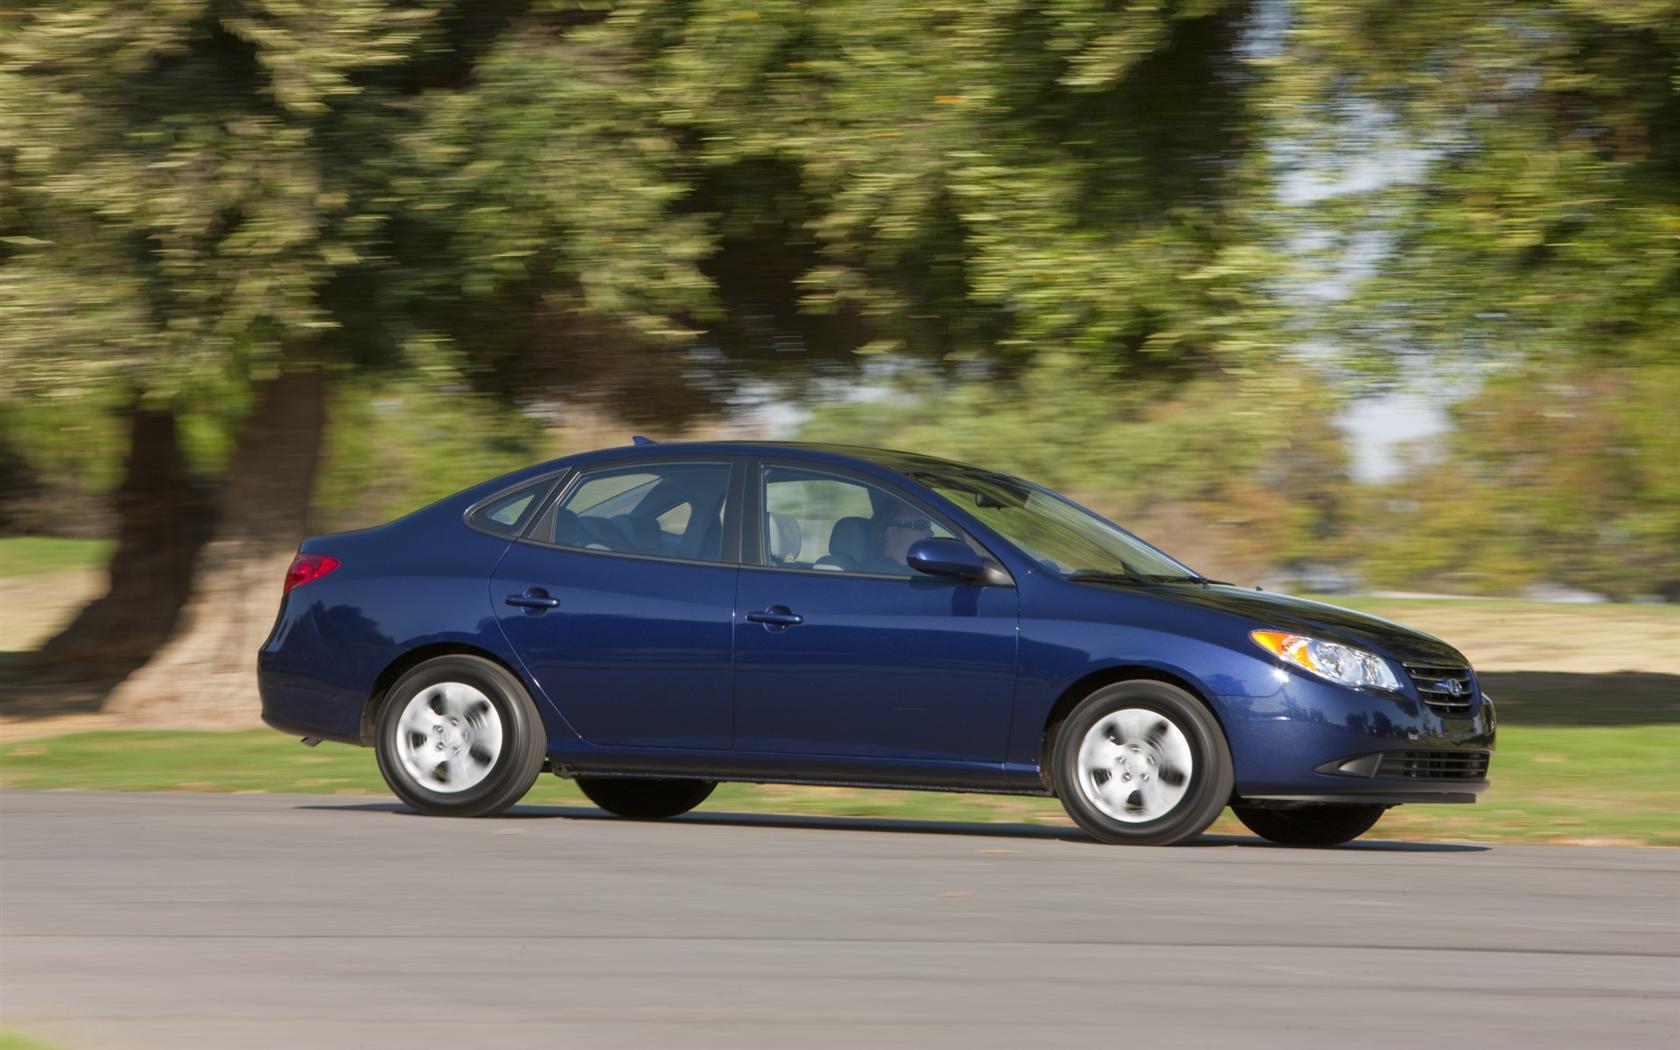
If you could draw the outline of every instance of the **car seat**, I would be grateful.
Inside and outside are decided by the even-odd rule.
[[[852,572],[869,571],[868,567],[876,561],[873,523],[868,518],[849,516],[837,520],[832,528],[828,545],[828,553],[816,561],[815,566],[819,568],[835,568]]]
[[[649,515],[627,513],[614,516],[611,520],[624,534],[628,541],[628,546],[624,548],[625,552],[648,555],[664,555],[669,553],[663,542],[663,532],[656,519]]]
[[[766,543],[769,560],[774,564],[787,565],[797,562],[802,546],[802,531],[796,518],[791,514],[773,511],[768,513]]]

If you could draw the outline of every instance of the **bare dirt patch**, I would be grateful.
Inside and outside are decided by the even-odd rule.
[[[63,627],[77,611],[105,591],[107,579],[103,569],[80,569],[13,577],[0,577],[0,651],[26,651],[35,649]]]
[[[1460,649],[1479,671],[1561,672],[1594,675],[1634,671],[1680,676],[1680,608],[1669,606],[1613,605],[1559,605],[1511,601],[1354,599],[1349,605],[1435,635]]]

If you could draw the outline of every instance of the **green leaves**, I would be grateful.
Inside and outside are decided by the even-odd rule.
[[[1183,505],[1244,504],[1272,550],[1334,533],[1339,495],[1306,479],[1342,472],[1332,433],[1301,418],[1334,414],[1322,373],[1404,376],[1422,360],[1453,374],[1519,374],[1556,363],[1575,380],[1609,371],[1643,392],[1674,359],[1680,320],[1680,2],[1298,0],[1285,8],[1220,0],[1018,0],[525,3],[520,0],[201,0],[124,4],[84,1],[0,11],[0,359],[12,398],[134,392],[219,424],[282,352],[307,352],[338,368],[464,380],[508,400],[602,402],[613,412],[672,424],[727,404],[744,387],[791,399],[833,377],[895,373],[935,404],[897,418],[888,404],[840,409],[834,419],[938,449],[955,433],[1050,481],[1140,491]],[[1521,506],[1491,453],[1469,440],[1453,447],[1448,477]],[[1644,545],[1668,535],[1664,494],[1617,509],[1618,528]],[[1291,165],[1343,175],[1336,193],[1278,192]],[[1528,506],[1544,537],[1582,543],[1580,523]],[[1628,421],[1615,439],[1643,450],[1666,447],[1650,420]],[[1534,455],[1563,463],[1573,454],[1544,429],[1528,430]],[[1620,413],[1651,404],[1619,387],[1594,394]],[[1173,472],[1169,462],[1186,451],[1229,470]],[[1307,510],[1276,493],[1284,462]],[[1053,451],[1040,461],[1021,447],[1026,434]]]
[[[0,305],[0,361],[21,378],[19,393],[87,382],[125,384],[153,397],[204,394],[229,373],[260,366],[287,341],[312,341],[345,321],[321,303],[322,289],[370,251],[379,223],[368,211],[355,175],[358,146],[344,147],[345,128],[366,136],[358,150],[388,148],[394,116],[383,109],[391,100],[372,72],[403,61],[421,42],[429,14],[371,0],[330,3],[151,4],[138,11],[94,3],[10,14],[0,44],[0,158],[4,158],[5,233],[29,249],[6,253]]]

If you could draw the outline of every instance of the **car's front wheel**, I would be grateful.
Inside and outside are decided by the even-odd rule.
[[[484,816],[501,812],[525,796],[540,772],[545,752],[545,734],[535,706],[520,682],[504,668],[483,658],[452,654],[427,661],[404,674],[387,693],[378,720],[376,749],[380,771],[393,792],[412,808],[427,815]]]
[[[1233,812],[1246,827],[1261,837],[1278,844],[1296,846],[1330,846],[1342,844],[1360,836],[1374,826],[1387,809],[1380,805],[1350,805],[1305,803],[1287,808],[1269,808],[1253,806],[1233,806]]]
[[[583,794],[598,807],[615,815],[632,819],[653,820],[675,817],[698,806],[713,792],[717,783],[709,780],[579,776],[575,780]]]
[[[1056,732],[1049,757],[1057,795],[1073,821],[1100,841],[1118,844],[1171,845],[1195,838],[1213,822],[1230,797],[1233,783],[1233,765],[1223,732],[1207,707],[1181,688],[1157,680],[1132,680],[1099,688],[1074,708]]]

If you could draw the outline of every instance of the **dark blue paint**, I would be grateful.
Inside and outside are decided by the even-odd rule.
[[[780,607],[804,620],[797,626],[765,625],[744,620],[736,630],[735,748],[742,751],[820,755],[946,759],[999,763],[1005,758],[1015,673],[1017,606],[1014,588],[972,586],[944,579],[875,577],[795,569],[743,568],[737,598],[744,611]]]
[[[1176,680],[1208,702],[1230,741],[1239,796],[1368,794],[1392,800],[1444,788],[1315,773],[1323,763],[1390,748],[1487,748],[1493,744],[1490,707],[1477,692],[1464,716],[1446,717],[1429,710],[1408,680],[1398,695],[1347,689],[1284,666],[1248,640],[1253,628],[1293,630],[1370,649],[1395,661],[1463,658],[1443,642],[1387,621],[1318,603],[1226,586],[1178,583],[1120,587],[1072,582],[1050,575],[962,509],[904,476],[926,460],[901,454],[824,446],[651,445],[582,454],[486,482],[380,528],[311,539],[301,549],[341,559],[338,570],[287,595],[258,661],[264,720],[291,733],[365,743],[368,709],[394,668],[424,651],[472,651],[511,667],[539,702],[553,762],[568,769],[1021,792],[1043,790],[1038,768],[1045,730],[1060,701],[1109,676],[1148,675]],[[469,507],[522,483],[579,469],[692,456],[728,459],[748,473],[762,454],[782,462],[849,471],[891,487],[961,527],[996,560],[983,582],[931,575],[910,579],[760,567],[754,515],[733,513],[724,551],[745,551],[745,564],[691,562],[562,548],[480,532],[463,521]],[[1453,792],[1475,794],[1485,783],[1453,783]]]
[[[522,677],[536,684],[582,738],[596,745],[728,749],[731,745],[733,671],[732,638],[738,567],[730,565],[661,561],[520,542],[512,545],[491,582],[496,594],[542,589],[560,600],[558,608],[538,614],[504,605],[498,611],[502,632],[521,658]]]
[[[954,539],[930,538],[917,541],[907,550],[905,560],[909,567],[930,575],[951,577],[970,581],[979,579],[984,575],[985,565],[981,558],[966,543]]]

